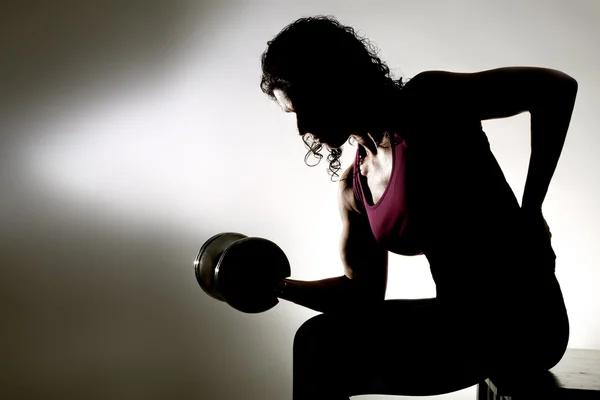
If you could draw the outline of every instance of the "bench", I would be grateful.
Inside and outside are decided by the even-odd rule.
[[[477,395],[478,400],[549,400],[575,400],[600,399],[600,350],[580,349],[567,349],[566,353],[558,364],[549,371],[529,376],[519,378],[515,377],[491,377],[478,384]]]

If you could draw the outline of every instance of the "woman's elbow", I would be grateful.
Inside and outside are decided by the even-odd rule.
[[[570,97],[574,99],[576,96],[578,89],[578,81],[573,77],[563,72],[558,78],[555,85],[557,89],[562,95]]]
[[[364,291],[360,293],[355,295],[354,300],[356,308],[371,308],[376,307],[382,304],[385,300],[385,288],[383,291],[379,288],[372,288],[372,290]]]

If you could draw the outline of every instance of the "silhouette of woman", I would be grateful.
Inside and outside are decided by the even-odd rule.
[[[305,162],[311,154],[321,160],[324,146],[328,151],[329,173],[339,178],[339,209],[343,225],[339,247],[344,275],[316,281],[282,280],[275,289],[277,297],[320,312],[297,329],[293,346],[293,399],[343,399],[362,394],[437,395],[473,386],[493,373],[549,370],[563,357],[569,337],[569,322],[555,268],[550,231],[542,214],[542,205],[564,144],[576,96],[578,82],[561,71],[534,67],[506,67],[471,73],[425,70],[406,82],[391,78],[389,68],[378,57],[370,42],[329,15],[297,19],[271,40],[262,56],[261,90],[285,110],[296,115],[298,131],[309,150]],[[508,117],[528,111],[531,117],[531,156],[521,207],[491,151],[480,121]],[[385,299],[389,253],[426,256],[436,287],[435,299]],[[348,140],[357,142],[356,161],[339,175],[342,147]]]

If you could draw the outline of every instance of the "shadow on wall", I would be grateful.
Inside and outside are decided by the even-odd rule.
[[[201,291],[194,278],[192,262],[201,243],[216,231],[212,226],[200,237],[151,223],[128,226],[127,222],[71,205],[59,196],[49,197],[24,179],[5,156],[10,154],[11,139],[34,140],[20,124],[35,115],[38,108],[49,106],[58,98],[90,92],[90,86],[114,85],[141,74],[159,73],[173,48],[182,44],[192,26],[210,20],[219,9],[205,7],[202,2],[140,2],[60,1],[38,2],[35,7],[16,2],[3,2],[0,13],[1,95],[0,102],[0,165],[1,191],[0,226],[0,342],[0,389],[4,399],[125,399],[246,398],[249,382],[258,382],[248,371],[271,378],[284,368],[267,361],[256,367],[256,360],[272,360],[274,349],[256,339],[253,347],[235,335],[243,331],[246,338],[268,337],[268,325],[244,317],[226,305],[218,305]]]
[[[147,2],[128,0],[116,2],[94,1],[79,2],[61,0],[52,2],[25,3],[16,1],[4,1],[0,7],[0,47],[2,58],[0,81],[3,93],[0,102],[0,112],[12,119],[26,116],[34,109],[63,96],[71,96],[92,85],[102,88],[108,85],[116,85],[141,75],[160,73],[161,69],[187,40],[201,41],[210,40],[202,35],[202,26],[208,26],[217,14],[228,10],[207,0],[195,1],[172,1],[162,0]]]

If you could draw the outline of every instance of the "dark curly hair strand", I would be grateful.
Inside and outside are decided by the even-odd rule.
[[[378,50],[368,39],[359,36],[353,27],[342,25],[334,16],[313,16],[298,19],[282,29],[276,37],[267,42],[267,48],[261,56],[262,75],[260,85],[261,89],[271,100],[276,101],[274,91],[278,89],[284,92],[292,101],[299,98],[298,87],[304,91],[328,87],[344,94],[344,83],[352,82],[353,90],[362,90],[365,95],[373,95],[373,90],[377,90],[377,96],[396,96],[404,84],[401,78],[396,80],[392,77],[389,67],[377,56]],[[324,145],[313,140],[311,136],[300,132],[308,151],[305,157],[305,163],[312,167],[318,165],[324,156],[320,153]],[[332,178],[340,176],[336,173],[341,169],[342,147],[330,150],[327,159],[329,163],[328,172]],[[387,135],[386,128],[371,133],[379,145]],[[310,165],[308,161],[310,155],[317,159],[316,164]]]

